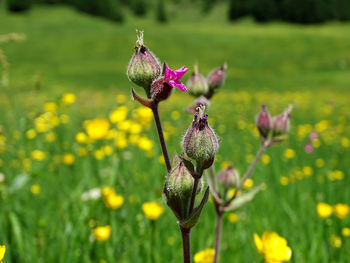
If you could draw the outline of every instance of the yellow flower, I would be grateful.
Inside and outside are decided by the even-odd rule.
[[[290,260],[292,256],[292,252],[291,248],[287,246],[287,240],[277,234],[278,233],[265,231],[261,238],[255,233],[254,236],[254,241],[256,246],[259,253],[263,254],[266,262],[269,263],[280,263],[285,262]]]
[[[115,190],[112,188],[108,186],[106,186],[102,188],[102,196],[105,197],[111,194],[116,194]]]
[[[340,219],[344,219],[349,213],[350,209],[348,205],[340,203],[339,203],[334,206],[334,215]]]
[[[41,189],[39,185],[37,184],[35,184],[31,186],[30,189],[31,193],[34,195],[38,195],[40,193]]]
[[[54,142],[56,139],[56,134],[54,132],[50,132],[46,134],[45,135],[45,140],[48,142]]]
[[[324,166],[325,162],[322,158],[317,158],[319,159],[316,159],[315,163],[316,167],[321,168]]]
[[[107,195],[104,195],[104,202],[107,208],[109,208],[115,210],[121,207],[124,201],[124,200],[123,196],[115,194],[114,192]]]
[[[330,238],[330,243],[332,247],[339,248],[342,246],[342,241],[340,237],[338,235],[332,234]]]
[[[102,119],[98,118],[88,122],[86,125],[86,131],[88,135],[91,139],[103,139],[107,134],[110,127],[110,126],[109,122],[105,119]]]
[[[74,103],[76,99],[75,95],[72,93],[65,93],[62,97],[62,103],[66,105],[69,105]]]
[[[350,228],[346,227],[345,226],[342,230],[342,235],[345,237],[350,237]]]
[[[104,145],[102,149],[103,151],[106,156],[110,156],[113,152],[113,148],[109,145],[105,145],[105,147]]]
[[[289,178],[285,176],[281,176],[283,177],[280,177],[280,183],[283,187],[284,186],[288,185],[289,181]]]
[[[295,154],[295,151],[292,149],[289,148],[284,151],[284,156],[286,159],[290,159],[294,158]]]
[[[72,165],[74,163],[75,159],[74,155],[71,153],[66,153],[65,155],[64,153],[63,159],[63,163],[67,165]]]
[[[122,132],[121,135],[120,133],[115,141],[115,146],[120,149],[123,149],[127,147],[128,146],[128,142],[124,134]]]
[[[116,99],[117,103],[121,103],[120,104],[125,102],[126,98],[127,97],[123,94],[118,94],[116,97]]]
[[[108,226],[101,226],[94,229],[92,233],[96,240],[99,241],[105,241],[109,239],[111,235],[111,226],[107,225]]]
[[[83,147],[79,147],[81,148],[78,148],[78,155],[81,157],[88,155],[88,149]]]
[[[138,147],[143,150],[146,151],[150,151],[153,147],[153,141],[149,140],[147,137],[143,136],[144,137],[140,137],[138,143]]]
[[[214,249],[205,249],[205,250],[198,252],[194,255],[194,262],[197,263],[213,263],[214,259],[215,251]]]
[[[328,205],[329,204],[323,203],[322,202],[317,204],[317,212],[319,216],[319,217],[324,218],[328,218],[333,213],[333,209],[332,206]]]
[[[349,148],[350,146],[350,140],[348,138],[344,137],[342,137],[341,140],[341,146],[344,148]]]
[[[243,187],[244,190],[248,190],[252,188],[254,186],[254,182],[253,179],[249,178],[244,182]]]
[[[6,246],[2,245],[0,247],[0,263],[3,259],[6,251]]]
[[[266,165],[270,163],[271,157],[267,154],[263,154],[261,158],[262,163]]]
[[[236,223],[238,220],[239,219],[237,214],[235,213],[229,213],[228,216],[228,221],[231,223]]]
[[[75,138],[77,142],[82,144],[87,142],[88,140],[88,138],[86,134],[82,132],[79,132],[76,136]]]
[[[52,113],[56,112],[57,108],[57,107],[56,103],[52,102],[47,102],[49,103],[45,103],[44,106],[44,110],[47,112],[52,112]]]
[[[31,129],[26,132],[26,137],[29,139],[34,139],[36,136],[36,131],[33,129]]]
[[[127,107],[125,106],[120,106],[109,115],[110,121],[113,123],[120,123],[126,120],[127,114]]]
[[[46,156],[45,152],[39,150],[35,150],[31,152],[31,158],[36,161],[41,161],[45,159],[46,157]]]
[[[60,115],[59,120],[62,122],[60,123],[67,124],[69,121],[70,117],[66,114],[61,114],[63,115]]]
[[[302,172],[303,170],[303,174],[307,177],[311,176],[313,172],[313,171],[312,167],[308,166],[304,166],[306,167],[303,167]]]
[[[151,220],[156,220],[162,215],[164,211],[162,207],[156,202],[145,202],[142,206],[142,210],[146,217]]]

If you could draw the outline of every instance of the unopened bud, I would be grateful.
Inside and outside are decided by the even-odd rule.
[[[199,72],[198,67],[199,66],[195,65],[195,70],[190,79],[188,80],[186,85],[190,94],[196,97],[198,97],[205,94],[209,91],[208,84],[206,78]]]
[[[292,109],[292,106],[289,106],[283,113],[274,117],[271,122],[272,132],[273,132],[272,136],[275,137],[285,134],[289,131],[290,123],[290,113]]]
[[[182,161],[180,161],[170,172],[166,180],[164,191],[165,198],[168,205],[173,211],[175,215],[179,220],[184,219],[188,216],[188,212],[194,183],[194,179],[191,174]]]
[[[226,189],[232,188],[237,186],[239,178],[239,175],[236,169],[233,168],[231,164],[227,169],[221,171],[218,176],[218,180],[221,185]]]
[[[183,149],[187,156],[197,162],[197,164],[202,165],[204,169],[209,168],[213,162],[214,158],[219,146],[219,141],[211,127],[209,125],[207,120],[208,116],[205,112],[205,107],[201,106],[195,114],[193,121],[191,125],[188,129],[184,137],[183,142]]]
[[[165,100],[171,95],[173,88],[173,87],[168,84],[168,83],[164,81],[164,78],[159,78],[161,79],[156,80],[152,83],[150,93],[150,97],[154,100],[159,102]]]
[[[269,113],[265,104],[262,105],[262,110],[256,117],[256,125],[259,131],[262,138],[266,139],[271,129],[271,118]]]
[[[152,82],[160,76],[161,71],[161,67],[158,60],[148,48],[148,47],[143,44],[143,32],[141,31],[136,44],[135,49],[135,53],[132,58],[129,64],[127,71],[127,75],[130,81],[134,82],[135,84],[144,88],[148,97],[149,95],[150,89]]]
[[[185,110],[189,113],[193,114],[195,113],[197,108],[201,106],[205,106],[205,107],[207,110],[210,105],[210,101],[203,96],[201,96],[195,100],[193,105],[186,109],[188,110]]]
[[[205,96],[209,99],[214,95],[215,91],[221,87],[224,82],[226,75],[227,66],[225,63],[224,65],[212,71],[207,77],[207,81],[209,89],[209,91]]]

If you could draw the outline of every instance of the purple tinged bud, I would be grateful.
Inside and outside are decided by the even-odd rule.
[[[256,125],[259,131],[261,136],[265,139],[267,138],[269,133],[271,129],[271,119],[270,114],[267,109],[267,107],[264,103],[262,106],[262,110],[256,117]]]
[[[159,102],[165,100],[171,95],[173,88],[173,87],[168,84],[168,83],[164,81],[164,78],[160,78],[152,83],[150,93],[150,97],[154,100]]]
[[[208,116],[205,112],[205,107],[201,106],[195,114],[193,121],[191,125],[188,129],[183,139],[183,149],[187,156],[197,162],[197,165],[201,165],[205,169],[210,167],[214,159],[214,157],[219,147],[219,141],[211,127],[209,125],[207,120]]]
[[[195,97],[198,97],[206,94],[209,90],[207,81],[205,77],[201,74],[200,73],[196,64],[195,66],[195,70],[190,79],[188,80],[186,85],[189,92],[189,93]]]
[[[161,67],[158,60],[148,48],[148,47],[143,44],[143,31],[140,31],[136,44],[135,49],[135,53],[131,59],[127,71],[127,75],[130,81],[134,82],[135,84],[144,88],[148,97],[149,95],[150,89],[152,82],[160,76],[161,72]]]
[[[215,91],[221,87],[225,80],[226,74],[227,66],[225,63],[224,65],[212,71],[207,77],[207,81],[209,89],[209,91],[205,96],[209,99],[214,95]]]
[[[233,168],[231,164],[227,169],[221,171],[218,176],[218,180],[221,185],[226,189],[229,189],[237,186],[239,179],[239,175],[236,169]]]
[[[170,172],[166,180],[164,190],[164,194],[167,204],[173,211],[175,215],[179,220],[187,218],[194,182],[194,179],[191,174],[182,161],[178,159],[174,161],[174,158],[172,163],[179,161],[179,162]]]
[[[285,134],[289,131],[290,125],[290,113],[292,109],[292,106],[289,106],[283,113],[274,117],[271,122],[271,126],[273,134],[273,137],[276,137]]]

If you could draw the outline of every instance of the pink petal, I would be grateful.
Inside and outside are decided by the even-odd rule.
[[[184,66],[179,69],[175,71],[176,75],[178,80],[180,80],[183,76],[188,70],[188,68],[187,68]]]

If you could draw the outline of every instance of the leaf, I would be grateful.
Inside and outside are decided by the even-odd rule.
[[[182,153],[181,157],[180,157],[183,162],[185,166],[189,171],[193,177],[197,177],[197,172],[196,174],[194,166],[191,161],[185,158],[183,154]]]
[[[132,95],[134,100],[136,100],[144,106],[152,109],[154,107],[154,103],[152,99],[148,99],[144,98],[137,94],[135,90],[134,89],[133,87],[132,90]]]
[[[9,192],[12,193],[16,191],[21,189],[28,181],[29,180],[29,176],[26,174],[20,174],[15,178],[9,188]]]
[[[209,187],[207,187],[206,191],[202,199],[200,204],[194,209],[187,219],[182,220],[178,222],[182,228],[190,229],[196,225],[198,221],[202,210],[204,206],[208,200],[209,194]]]
[[[262,188],[263,184],[258,185],[260,186],[255,187],[251,190],[240,195],[235,198],[228,206],[224,207],[224,211],[231,211],[236,209],[251,201],[255,196]]]
[[[12,234],[15,241],[15,243],[17,246],[17,250],[18,254],[21,254],[23,250],[21,249],[23,248],[22,243],[22,236],[20,223],[18,218],[15,213],[11,212],[9,214],[9,219],[11,226]]]

